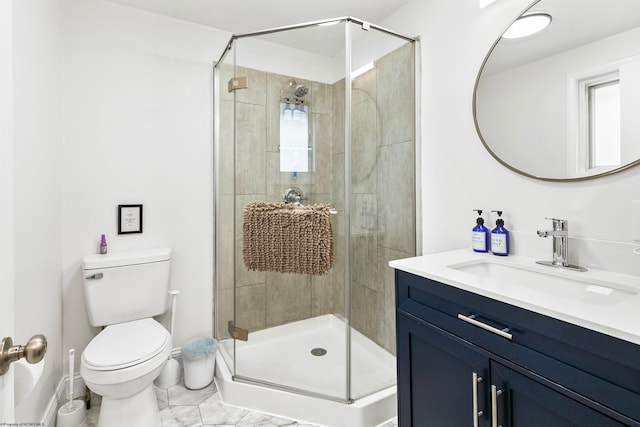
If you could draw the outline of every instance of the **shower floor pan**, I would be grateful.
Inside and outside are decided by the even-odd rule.
[[[332,400],[240,381],[233,381],[230,366],[232,362],[233,340],[225,340],[220,343],[216,366],[216,380],[224,402],[314,424],[335,427],[372,427],[385,423],[397,415],[396,390],[396,364],[395,357],[351,327],[352,385],[353,403],[348,404]],[[261,382],[333,397],[338,400],[346,398],[346,327],[344,321],[334,315],[324,315],[317,317],[251,333],[247,342],[236,341],[236,368],[238,377],[256,380]]]

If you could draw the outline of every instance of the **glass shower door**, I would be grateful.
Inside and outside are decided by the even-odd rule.
[[[414,42],[358,23],[351,23],[352,39],[350,85],[350,204],[351,208],[350,235],[350,290],[351,296],[350,317],[353,330],[351,340],[351,398],[358,399],[396,384],[395,337],[395,299],[393,270],[387,265],[390,260],[415,256],[416,251],[415,204],[415,113]]]
[[[342,18],[332,22],[313,23],[233,37],[223,63],[217,65],[217,94],[216,203],[217,278],[216,333],[221,342],[220,349],[235,379],[347,403],[395,385],[395,315],[392,271],[387,261],[416,254],[416,174],[414,41],[352,18]],[[260,238],[245,239],[245,211],[252,213],[257,206],[272,208],[285,201],[291,203],[329,205],[334,265],[322,274],[302,274],[281,268],[259,267],[242,251],[267,241]],[[290,233],[293,227],[276,235],[288,237],[278,245],[287,246],[300,239],[299,232]],[[290,257],[289,261],[298,261],[304,251]]]
[[[225,116],[232,112],[232,126],[224,130],[228,137],[220,139],[220,173],[225,177],[220,179],[221,214],[218,227],[225,237],[221,248],[228,256],[218,267],[218,334],[225,335],[222,329],[231,325],[230,334],[238,338],[221,343],[227,359],[232,360],[235,378],[279,388],[346,401],[346,347],[344,305],[344,263],[340,241],[344,234],[340,208],[344,190],[336,186],[336,174],[343,173],[343,155],[342,144],[334,136],[337,104],[345,102],[332,83],[333,63],[330,57],[277,47],[277,42],[283,37],[317,40],[337,37],[343,46],[344,24],[331,27],[315,26],[236,39],[220,70],[221,103],[220,110]],[[245,239],[251,227],[242,228],[258,202],[262,208],[284,203],[284,199],[307,206],[318,204],[329,205],[332,247],[335,264],[322,274],[305,274],[285,272],[279,267],[257,268],[247,258],[251,252],[247,246],[266,244]],[[268,64],[254,64],[255,52],[269,50]],[[290,233],[283,244],[295,243],[299,236]],[[313,60],[314,64],[299,62]]]

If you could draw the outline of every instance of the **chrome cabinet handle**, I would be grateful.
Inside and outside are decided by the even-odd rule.
[[[500,329],[496,328],[487,324],[481,322],[475,319],[477,315],[473,315],[467,316],[462,314],[458,314],[458,319],[462,320],[468,323],[481,328],[488,331],[510,340],[514,337],[508,332],[510,328]]]
[[[482,377],[479,377],[477,373],[473,371],[472,375],[472,379],[473,385],[472,383],[473,405],[473,427],[479,427],[479,418],[484,415],[483,411],[479,410],[478,406],[478,383],[483,381]]]
[[[498,389],[495,385],[491,385],[491,414],[492,420],[491,427],[502,427],[498,425],[498,406],[497,399],[502,393],[502,391]]]
[[[103,277],[103,273],[96,273],[86,277],[86,279],[91,280],[95,280],[104,278]]]

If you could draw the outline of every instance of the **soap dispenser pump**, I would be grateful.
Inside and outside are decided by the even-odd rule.
[[[472,247],[475,252],[489,252],[489,231],[484,225],[484,220],[482,216],[482,210],[476,209],[474,211],[478,212],[478,217],[476,221],[476,226],[472,230]]]
[[[491,250],[494,255],[501,256],[507,256],[509,252],[509,234],[508,230],[504,226],[504,221],[501,217],[503,211],[497,210],[492,212],[497,212],[498,218],[496,221],[496,226],[491,232]]]

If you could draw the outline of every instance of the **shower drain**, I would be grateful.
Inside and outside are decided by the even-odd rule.
[[[327,350],[323,348],[315,348],[311,350],[311,354],[315,356],[323,356],[327,354]]]

